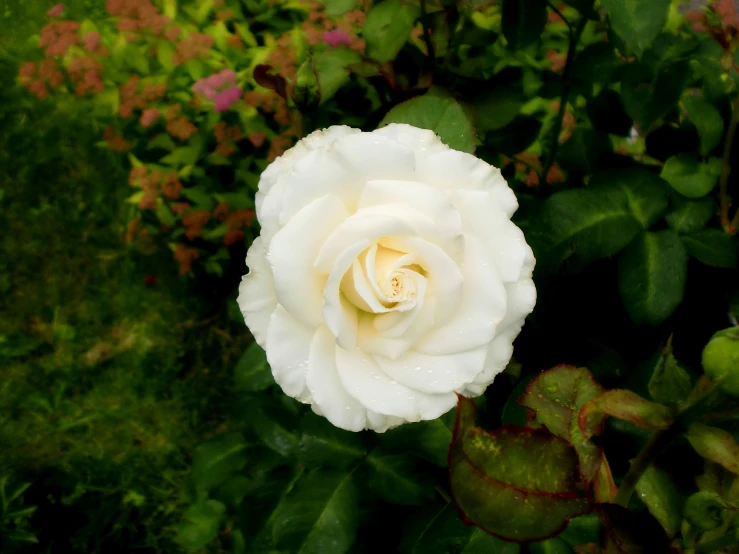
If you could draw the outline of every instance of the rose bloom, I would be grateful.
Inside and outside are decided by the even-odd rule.
[[[520,229],[509,220],[518,203],[499,170],[470,154],[449,149],[433,132],[395,123],[369,133],[341,125],[314,132],[276,159],[261,175],[255,205],[262,233],[252,244],[245,259],[249,270],[239,288],[238,304],[257,343],[264,348],[275,379],[285,393],[308,405],[336,426],[351,431],[370,429],[381,432],[406,422],[435,419],[456,406],[456,394],[479,396],[510,361],[513,341],[535,304],[536,292],[532,278],[535,259]]]

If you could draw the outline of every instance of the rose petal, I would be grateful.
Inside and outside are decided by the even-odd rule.
[[[314,262],[325,240],[340,224],[349,215],[345,207],[336,197],[326,196],[312,202],[298,213],[277,233],[269,244],[267,256],[272,268],[278,302],[293,316],[305,324],[315,328],[323,324],[321,313],[323,302],[323,290],[326,283],[326,277],[313,269]]]
[[[275,380],[285,393],[301,402],[310,402],[310,397],[306,384],[306,377],[309,365],[311,344],[316,331],[302,324],[279,305],[272,315],[267,333],[266,350],[268,360]]]
[[[432,155],[449,150],[449,147],[443,144],[437,135],[432,131],[426,129],[422,129],[406,124],[390,124],[372,132],[372,135],[381,136],[400,143],[414,151],[417,161]]]
[[[250,272],[243,277],[239,289],[239,294],[237,301],[246,323],[256,341],[262,348],[266,348],[267,331],[271,316],[277,306],[277,301],[271,267],[267,261],[265,248],[261,238],[257,237],[253,242],[247,253],[246,264]]]
[[[336,363],[336,341],[327,328],[321,327],[315,334],[310,350],[310,361],[307,374],[307,385],[314,403],[320,411],[331,423],[340,428],[351,431],[360,431],[367,426],[366,408],[353,397],[349,395],[340,380],[338,375]]]
[[[456,395],[452,392],[441,394],[427,394],[409,388],[389,378],[379,367],[377,363],[363,352],[356,350],[350,352],[337,347],[336,356],[338,374],[347,392],[369,409],[380,414],[398,417],[410,422],[437,418],[451,409],[456,403]]]
[[[332,151],[349,172],[363,185],[367,181],[375,179],[413,179],[416,163],[413,151],[400,143],[372,133],[362,133],[347,136],[337,141],[333,146]],[[354,205],[348,209],[357,209]]]

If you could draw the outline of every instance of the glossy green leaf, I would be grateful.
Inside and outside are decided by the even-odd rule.
[[[381,63],[387,62],[394,59],[407,41],[420,13],[420,7],[400,0],[386,0],[374,5],[368,14],[363,27],[363,35],[367,43],[366,52],[367,56]]]
[[[461,105],[453,98],[444,92],[433,88],[430,92],[402,103],[392,108],[383,119],[380,126],[392,123],[403,123],[434,131],[444,143],[450,147],[465,152],[474,153],[476,145],[475,131],[472,121]]]
[[[721,171],[719,158],[711,158],[708,163],[700,163],[694,154],[682,153],[671,157],[666,161],[660,176],[667,181],[676,191],[688,198],[700,198],[710,193],[716,185]]]
[[[340,469],[346,469],[350,467],[363,457],[367,451],[359,434],[345,431],[334,426],[324,418],[309,412],[302,419],[299,430],[301,435],[298,454],[300,461],[310,467],[325,466]]]
[[[457,506],[469,520],[490,533],[507,540],[524,541],[541,540],[557,534],[565,527],[569,518],[587,511],[589,507],[587,499],[580,497],[575,490],[579,475],[576,451],[567,443],[546,430],[507,425],[489,433],[475,427],[476,408],[471,400],[460,397],[453,443],[450,453],[450,484]]]
[[[247,445],[242,435],[238,433],[227,433],[201,443],[196,447],[193,455],[190,479],[197,492],[206,492],[214,489],[223,484],[246,465],[247,460],[246,451]]]
[[[518,544],[506,542],[489,535],[480,529],[465,525],[452,502],[442,506],[435,506],[422,511],[410,522],[402,539],[398,550],[400,554],[448,554],[452,552],[456,554],[519,554],[521,548]]]
[[[613,255],[626,246],[639,232],[641,225],[631,212],[628,197],[623,190],[608,187],[600,189],[573,189],[556,193],[546,200],[540,215],[541,230],[547,241],[547,254],[554,257],[558,264],[566,260],[570,268],[575,271],[583,268],[598,259]]]
[[[511,50],[518,50],[526,47],[539,39],[547,21],[547,5],[546,0],[504,0],[502,10],[502,30]]]
[[[247,492],[247,501],[242,503],[239,510],[240,528],[249,545],[251,551],[259,552],[267,551],[272,547],[271,524],[276,514],[276,509],[285,499],[296,483],[305,473],[305,468],[299,468],[292,466],[248,468],[253,470],[254,474],[249,476],[252,484]],[[262,457],[256,451],[254,459],[264,465],[269,456]],[[275,458],[285,460],[275,454]],[[271,454],[271,450],[265,453]]]
[[[679,532],[682,519],[683,500],[679,491],[668,474],[651,465],[644,473],[636,485],[636,491],[640,499],[647,507],[649,511],[665,530],[668,536],[672,538]]]
[[[525,103],[526,99],[516,87],[508,86],[488,87],[470,99],[470,103],[475,115],[475,122],[479,131],[483,132],[500,129],[511,123],[518,114]]]
[[[530,554],[572,554],[572,550],[567,543],[559,538],[554,538],[530,544],[529,549]]]
[[[299,439],[297,432],[298,423],[294,420],[294,416],[279,406],[268,403],[253,407],[248,400],[245,404],[246,416],[253,431],[266,446],[286,457],[291,457],[297,450]]]
[[[672,314],[683,298],[687,273],[687,254],[679,238],[673,231],[646,232],[637,237],[621,255],[618,267],[619,288],[624,305],[631,318],[638,324],[657,325]]]
[[[360,54],[346,47],[334,48],[316,56],[315,61],[315,67],[320,85],[320,104],[323,104],[332,98],[340,88],[350,80],[351,71],[346,68],[352,64],[361,62],[362,58]]]
[[[706,156],[715,148],[720,144],[724,128],[724,121],[719,111],[705,99],[695,96],[684,96],[683,103],[691,120],[698,129],[701,143],[700,150],[701,155]]]
[[[358,494],[350,473],[321,469],[317,469],[301,477],[277,507],[264,530],[263,534],[272,550],[301,554],[317,553],[326,554],[341,554],[348,552],[355,539],[358,517]]]
[[[672,412],[669,408],[647,400],[629,390],[616,389],[607,391],[583,405],[578,415],[579,425],[585,436],[589,437],[593,435],[594,423],[600,424],[603,416],[609,416],[628,421],[644,429],[653,430],[666,429],[673,421]]]
[[[614,169],[598,173],[591,178],[590,186],[594,187],[609,186],[621,189],[626,196],[630,212],[642,225],[645,229],[659,221],[666,212],[668,208],[670,187],[666,182],[655,174],[645,169],[635,168],[626,168],[622,169]]]
[[[667,20],[671,0],[602,0],[603,6],[608,14],[610,23],[613,29],[631,51],[640,54],[650,46],[661,30]]]
[[[191,550],[197,550],[202,548],[215,538],[221,524],[225,517],[226,508],[223,504],[214,500],[205,499],[190,507],[185,513],[184,519],[179,525],[177,529],[177,542],[186,549]]]
[[[672,352],[671,345],[662,352],[648,384],[648,389],[651,396],[657,402],[670,406],[676,406],[686,399],[689,395],[692,388],[692,384],[690,376],[687,372],[678,362]]]
[[[686,437],[698,454],[707,459],[722,466],[734,474],[739,476],[739,445],[733,436],[728,432],[718,428],[709,426],[699,423],[692,423],[686,433]]]
[[[718,211],[714,198],[708,197],[693,200],[685,198],[681,195],[673,195],[672,202],[672,208],[665,218],[667,223],[672,229],[681,234],[690,233],[697,231],[703,228],[714,215]]]
[[[239,361],[234,371],[234,379],[237,390],[245,392],[257,392],[268,388],[274,384],[274,380],[267,360],[265,351],[254,341],[247,349]]]
[[[519,402],[529,410],[529,427],[545,426],[549,431],[573,445],[578,454],[581,475],[587,483],[593,480],[601,462],[602,454],[601,449],[584,436],[579,426],[578,415],[580,408],[587,402],[600,395],[604,390],[594,379],[590,371],[584,368],[562,365],[541,373],[530,383]]]
[[[726,233],[717,229],[705,229],[684,235],[680,238],[689,254],[706,265],[722,268],[737,268],[737,245],[734,239]]]
[[[373,490],[386,501],[394,504],[413,505],[423,505],[434,496],[434,484],[424,472],[421,464],[414,458],[406,454],[388,454],[374,451],[365,459],[370,471],[370,478],[369,483]]]
[[[440,419],[405,424],[389,431],[379,436],[380,444],[385,451],[392,452],[409,452],[417,455],[441,467],[446,467],[449,448],[452,437],[452,430]]]
[[[626,111],[643,129],[649,129],[651,125],[675,107],[690,77],[690,70],[688,64],[681,62],[672,64],[663,69],[658,69],[650,64],[637,62],[628,65],[624,71],[621,84],[621,93]]]

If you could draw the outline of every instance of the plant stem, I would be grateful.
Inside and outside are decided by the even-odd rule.
[[[559,145],[559,136],[561,132],[564,117],[571,88],[571,81],[573,61],[576,51],[577,44],[587,22],[587,18],[582,16],[574,32],[568,22],[567,24],[570,29],[569,45],[562,79],[563,83],[559,109],[556,118],[552,134],[551,144],[542,173],[540,177],[541,182],[545,182],[548,173],[555,159]]]
[[[644,448],[633,462],[624,479],[613,502],[626,507],[633,492],[638,482],[641,478],[643,474],[653,462],[664,447],[680,434],[683,426],[673,423],[670,427],[656,432],[652,435]]]
[[[739,537],[735,531],[734,533],[730,533],[714,539],[698,543],[693,550],[697,553],[711,553],[732,546],[739,544]]]
[[[730,170],[730,158],[733,145],[733,141],[737,125],[739,122],[739,93],[732,106],[732,114],[725,142],[723,154],[720,181],[720,215],[721,223],[725,230],[731,234],[735,233],[739,224],[739,212],[738,210],[730,224],[729,218],[728,183],[728,177]]]
[[[431,70],[435,76],[436,68],[435,52],[426,20],[427,18],[426,0],[420,0],[421,20],[423,28],[423,34],[428,53]]]

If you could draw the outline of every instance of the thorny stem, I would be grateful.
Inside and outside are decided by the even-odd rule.
[[[552,133],[551,144],[541,176],[541,182],[545,182],[548,173],[555,159],[559,145],[559,136],[561,132],[564,117],[571,88],[571,77],[573,64],[573,60],[575,55],[577,45],[588,19],[582,16],[574,32],[568,21],[563,18],[570,30],[569,43],[565,66],[562,79],[563,83],[559,109],[556,118],[554,127]]]
[[[727,187],[728,189],[728,177],[730,170],[730,159],[736,127],[739,122],[739,95],[737,95],[732,107],[732,115],[729,128],[727,134],[723,152],[720,182],[720,215],[721,223],[725,230],[731,234],[735,233],[739,224],[739,209],[730,224],[729,221],[729,205]]]
[[[436,67],[435,52],[431,39],[431,37],[427,22],[427,17],[426,0],[421,0],[420,3],[421,15],[421,19],[423,30],[424,41],[427,48],[432,74],[435,74],[435,65]]]

